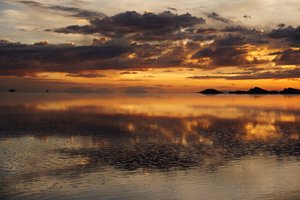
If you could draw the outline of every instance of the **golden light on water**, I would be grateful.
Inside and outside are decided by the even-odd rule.
[[[242,112],[239,108],[247,107],[264,108],[268,108],[270,109],[275,107],[282,109],[300,109],[299,100],[300,102],[299,96],[247,96],[225,95],[211,97],[198,94],[172,96],[167,94],[145,95],[141,98],[136,98],[133,96],[118,95],[114,94],[108,95],[90,95],[87,99],[85,95],[75,95],[71,97],[67,95],[57,95],[61,97],[55,101],[46,99],[37,100],[35,107],[40,110],[65,110],[76,107],[81,108],[82,105],[88,105],[97,107],[91,112],[123,113],[142,114],[152,116],[189,116],[210,115],[214,115],[218,114],[221,117],[232,119],[250,114]],[[272,121],[276,120],[289,121],[294,121],[295,119],[294,115],[286,113],[282,113],[279,115],[273,112],[260,112],[255,118],[261,121]],[[209,122],[202,121],[203,126],[209,126]],[[209,108],[216,108],[214,109],[207,109]],[[188,102],[185,100],[189,99]]]
[[[3,179],[8,189],[21,194],[27,193],[31,195],[34,193],[55,190],[68,191],[73,194],[86,191],[87,186],[92,189],[90,193],[94,195],[103,187],[109,187],[116,182],[113,191],[123,181],[123,187],[128,186],[128,182],[135,176],[134,183],[139,180],[139,185],[143,184],[148,176],[151,187],[161,187],[160,183],[171,175],[173,181],[181,173],[185,175],[176,182],[182,181],[181,185],[186,185],[184,177],[202,186],[221,176],[220,182],[224,183],[224,177],[229,177],[228,184],[235,180],[239,186],[241,181],[247,179],[250,187],[255,183],[257,187],[268,187],[272,184],[277,187],[281,183],[283,178],[290,182],[292,177],[285,177],[286,171],[286,165],[278,163],[291,162],[289,173],[298,173],[298,161],[294,161],[293,153],[297,147],[299,139],[298,127],[299,122],[300,100],[298,96],[243,96],[230,95],[208,96],[199,94],[183,95],[162,94],[158,95],[141,95],[131,96],[111,94],[106,95],[52,94],[38,95],[38,98],[32,99],[35,94],[18,94],[18,99],[7,95],[0,99],[0,106],[7,105],[6,109],[1,112],[1,124],[8,119],[14,124],[16,129],[23,124],[33,128],[26,133],[22,130],[23,137],[0,138],[0,148],[10,156],[4,158],[5,162],[1,163],[0,167],[10,172],[9,177]],[[284,171],[280,180],[275,182],[270,170],[279,175],[278,167],[283,167]],[[297,188],[299,182],[295,181],[292,186]],[[262,175],[258,175],[258,170],[263,170]],[[199,183],[199,176],[205,181]],[[219,179],[215,185],[220,187]],[[102,189],[100,196],[106,191]],[[281,156],[278,160],[277,154]],[[169,179],[166,183],[170,185]]]
[[[34,0],[30,1],[16,0],[0,0],[0,199],[19,199],[26,200],[47,199],[64,200],[123,199],[138,200],[142,199],[215,200],[293,200],[300,199],[300,95],[285,95],[300,90],[299,0],[278,1],[224,0],[149,1],[127,0],[110,1],[98,0]],[[271,91],[264,95],[233,91],[247,91],[257,87]],[[222,91],[218,95],[204,95],[204,93],[219,93],[214,90]]]
[[[282,137],[282,136],[278,131],[274,125],[270,124],[257,124],[249,123],[245,125],[246,133],[246,134],[244,138],[246,141],[257,140],[269,140],[278,139]]]

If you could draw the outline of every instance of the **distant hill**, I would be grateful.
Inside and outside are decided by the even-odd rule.
[[[248,92],[248,94],[276,94],[277,93],[278,95],[278,92],[274,91],[270,91],[257,87],[253,87],[255,88],[251,88]]]
[[[299,89],[291,88],[285,88],[284,90],[280,91],[280,94],[300,94],[300,90]]]
[[[296,94],[300,94],[300,90],[299,89],[291,88],[285,88],[285,89],[281,91],[271,90],[266,90],[259,87],[255,87],[253,88],[252,88],[247,91],[242,90],[230,91],[227,93],[232,94],[248,94],[252,95],[261,94]],[[224,93],[215,89],[207,89],[200,92],[198,93],[207,94],[221,94]]]
[[[231,91],[228,93],[233,94],[277,94],[280,92],[276,91],[272,91],[274,90],[270,91],[266,90],[259,87],[256,87],[252,88],[247,91],[238,90],[236,91]]]
[[[198,93],[207,94],[220,94],[224,93],[215,89],[207,89],[205,90],[204,90]]]

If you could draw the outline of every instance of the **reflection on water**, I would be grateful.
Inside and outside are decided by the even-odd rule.
[[[300,143],[299,139],[300,129],[300,96],[246,96],[224,95],[216,96],[192,95],[114,96],[46,94],[2,94],[0,101],[0,199],[273,199],[300,199],[299,185],[300,181]]]

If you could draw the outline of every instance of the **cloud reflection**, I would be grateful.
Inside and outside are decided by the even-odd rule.
[[[294,102],[298,100],[298,97],[284,99],[280,96],[272,96],[273,102],[270,97],[265,96],[258,98],[247,96],[237,97],[234,103],[232,97],[225,96],[217,97],[209,97],[201,96],[190,98],[191,102],[184,101],[182,96],[174,97],[169,101],[169,97],[162,96],[160,101],[151,102],[156,98],[150,96],[138,97],[122,97],[122,102],[114,97],[101,97],[79,99],[83,103],[71,101],[51,100],[47,99],[33,104],[26,102],[8,105],[1,104],[0,124],[1,128],[0,135],[7,137],[8,133],[13,136],[33,135],[46,141],[48,136],[71,137],[75,135],[84,135],[93,137],[92,141],[100,148],[115,145],[113,144],[134,145],[151,143],[166,144],[176,144],[180,146],[202,145],[222,148],[224,152],[236,151],[241,152],[265,150],[265,146],[293,142],[298,141],[299,133],[300,108],[295,107]],[[278,104],[277,109],[272,109],[266,104],[259,104],[267,101],[271,105]],[[58,106],[60,101],[65,106]],[[52,108],[55,102],[55,109]]]
[[[17,185],[19,191],[34,191],[28,188],[31,184],[36,190],[44,188],[33,185],[41,183],[48,185],[54,185],[56,180],[80,180],[91,173],[105,172],[109,170],[123,172],[142,173],[202,170],[209,172],[216,172],[238,160],[250,159],[254,157],[267,156],[279,159],[291,157],[297,159],[300,154],[299,132],[300,128],[300,108],[296,103],[300,97],[266,96],[257,97],[247,96],[220,96],[216,97],[198,96],[160,96],[159,98],[151,96],[131,96],[127,97],[103,96],[78,96],[74,95],[62,96],[50,96],[33,99],[20,95],[15,98],[0,100],[0,157],[3,161],[0,165],[0,172],[4,171],[0,185],[7,185],[5,194],[13,190],[13,186]]]

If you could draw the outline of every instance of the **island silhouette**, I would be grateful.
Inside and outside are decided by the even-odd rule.
[[[256,94],[254,95],[261,94],[296,94],[300,94],[300,90],[299,89],[291,88],[286,88],[280,91],[272,90],[266,90],[259,87],[255,87],[248,90],[249,91],[241,90],[231,91],[227,92],[226,93],[233,94]],[[224,92],[220,91],[219,91],[215,89],[205,89],[205,90],[198,92],[200,93],[209,95],[222,94],[226,92]]]
[[[217,94],[221,94],[224,93],[215,89],[206,89],[202,91],[199,93],[205,94],[209,94],[213,95]]]

